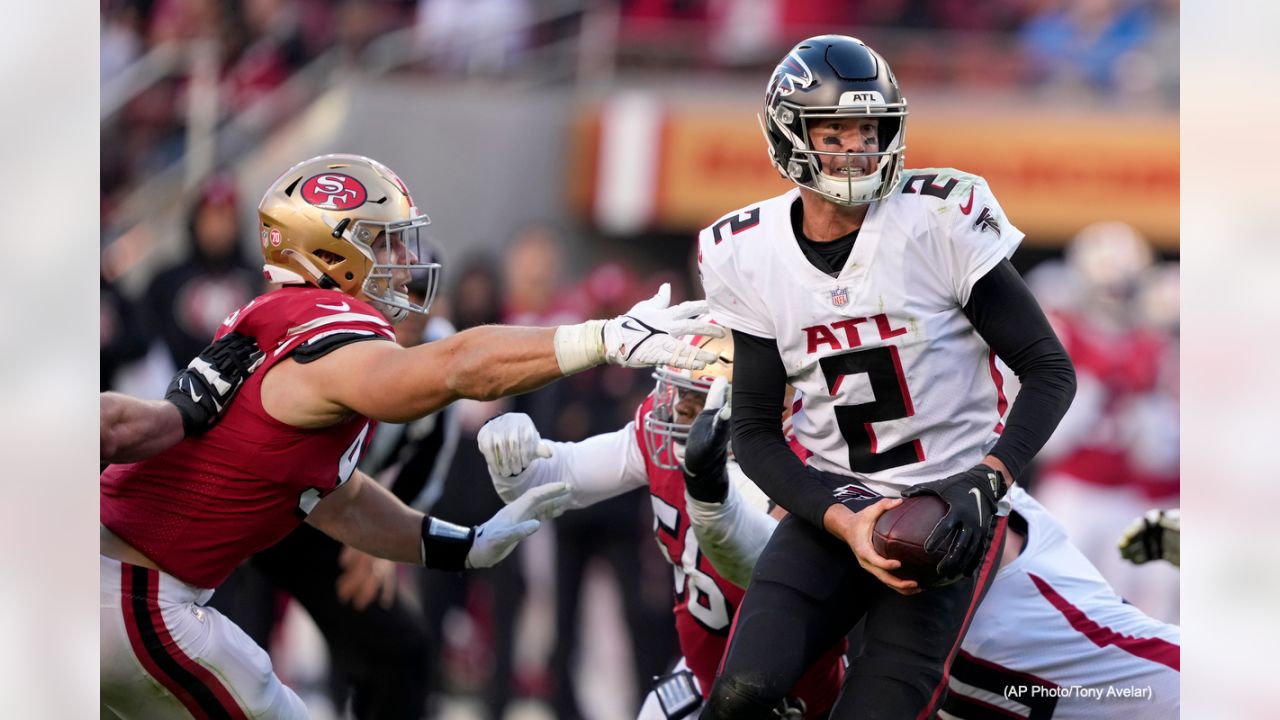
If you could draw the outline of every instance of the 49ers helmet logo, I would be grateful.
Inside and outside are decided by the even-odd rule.
[[[349,175],[338,173],[328,173],[311,177],[302,185],[302,196],[309,203],[320,208],[338,210],[351,210],[364,204],[367,198],[367,191],[359,181]]]

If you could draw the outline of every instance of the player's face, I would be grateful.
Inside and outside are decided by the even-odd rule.
[[[705,392],[685,389],[679,389],[678,394],[678,400],[675,407],[676,418],[675,422],[683,424],[691,424],[704,407],[707,396]]]
[[[416,254],[408,248],[401,231],[393,231],[389,236],[384,232],[379,233],[373,244],[374,253],[377,263],[398,266],[392,269],[391,273],[393,289],[400,292],[406,292],[408,283],[411,278],[411,269],[402,266],[416,264],[419,260]]]
[[[860,117],[832,117],[816,119],[809,125],[809,139],[813,149],[825,153],[866,153],[879,151],[879,119]],[[823,174],[842,179],[849,176],[862,177],[872,172],[877,165],[877,158],[869,156],[831,155],[820,155]]]

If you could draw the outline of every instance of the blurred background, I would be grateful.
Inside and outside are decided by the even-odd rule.
[[[690,257],[696,232],[731,209],[790,189],[769,164],[756,120],[772,65],[799,39],[833,31],[861,37],[889,60],[909,102],[907,167],[954,167],[983,176],[1026,239],[1013,260],[1037,293],[1076,363],[1081,385],[1071,410],[1026,482],[1123,596],[1158,619],[1179,622],[1178,574],[1166,564],[1125,565],[1113,548],[1124,526],[1148,508],[1179,506],[1179,4],[1165,0],[869,0],[858,3],[788,0],[105,0],[100,4],[101,388],[160,398],[172,372],[204,346],[223,317],[263,290],[255,230],[257,200],[270,181],[297,161],[330,151],[366,154],[394,168],[432,219],[444,266],[445,289],[415,340],[489,322],[550,325],[612,315],[671,281],[677,301],[701,294]],[[639,491],[553,522],[500,567],[460,578],[402,567],[400,585],[422,609],[431,718],[632,718],[651,676],[664,672],[677,653],[670,615],[671,574],[649,538],[652,521],[646,494]],[[463,403],[435,421],[448,437],[424,469],[416,504],[457,522],[480,522],[500,506],[474,443],[475,431],[489,416],[515,409],[531,414],[546,438],[574,441],[624,426],[653,383],[646,373],[602,367],[533,394],[496,404]],[[350,701],[324,641],[307,614],[247,568],[214,601],[244,606],[240,620],[272,653],[278,674],[303,695],[316,718],[347,718]],[[387,478],[405,469],[404,454],[389,451],[367,468]]]

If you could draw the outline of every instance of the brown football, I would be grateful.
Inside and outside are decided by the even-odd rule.
[[[924,546],[931,533],[949,509],[945,501],[934,495],[921,495],[905,499],[900,505],[880,515],[873,530],[872,539],[875,551],[886,558],[899,560],[903,565],[892,573],[904,579],[916,580],[922,588],[937,585],[943,580],[937,573],[937,566],[946,554],[945,544],[938,552],[928,553]]]

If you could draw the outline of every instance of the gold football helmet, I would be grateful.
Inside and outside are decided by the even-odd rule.
[[[657,381],[652,409],[642,418],[646,450],[655,467],[670,470],[681,470],[684,447],[694,420],[702,409],[712,382],[722,375],[731,385],[734,353],[732,335],[718,338],[700,336],[688,339],[695,347],[717,353],[717,361],[700,370],[689,371],[668,366],[658,366],[652,375]]]
[[[316,157],[298,164],[279,177],[266,192],[259,205],[260,239],[265,263],[264,272],[269,282],[284,284],[309,284],[363,297],[378,305],[393,323],[412,313],[426,314],[439,288],[440,264],[422,261],[433,255],[425,229],[431,220],[416,207],[404,183],[391,169],[367,157],[349,154],[333,154]],[[410,281],[428,290],[422,303],[413,302],[406,290]]]

